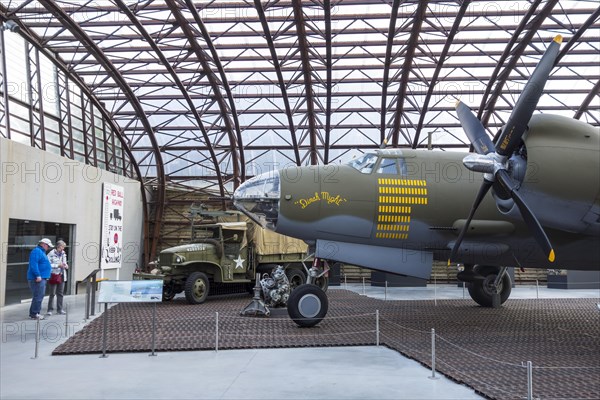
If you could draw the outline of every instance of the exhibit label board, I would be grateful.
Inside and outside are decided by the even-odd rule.
[[[163,280],[133,280],[131,281],[101,281],[98,299],[98,303],[144,302],[162,302]]]

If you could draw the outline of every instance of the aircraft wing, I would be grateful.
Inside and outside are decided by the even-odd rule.
[[[317,240],[315,256],[319,258],[334,260],[371,269],[383,271],[425,279],[429,279],[431,274],[433,258],[433,253],[429,252],[402,248],[398,247],[386,247],[326,240]]]

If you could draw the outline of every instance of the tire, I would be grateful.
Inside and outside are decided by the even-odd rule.
[[[177,293],[174,289],[173,285],[171,284],[167,284],[163,286],[163,298],[162,296],[163,301],[170,301],[174,298]]]
[[[194,272],[186,279],[185,286],[185,295],[186,299],[189,304],[199,304],[203,303],[206,299],[209,293],[210,288],[210,284],[207,275],[201,272]]]
[[[326,295],[318,286],[309,284],[304,284],[297,287],[291,293],[287,303],[288,316],[300,327],[311,327],[316,325],[323,320],[327,313],[328,309],[328,299]]]
[[[326,292],[328,288],[329,284],[329,278],[325,276],[323,276],[321,277],[316,279],[315,284],[316,285],[324,292]]]
[[[493,307],[493,284],[499,272],[499,268],[487,266],[475,266],[473,270],[486,278],[482,281],[472,282],[468,284],[468,290],[471,298],[481,306],[486,307]],[[512,283],[509,275],[506,272],[500,284],[500,303],[503,304],[509,298],[512,288]]]
[[[295,268],[288,268],[285,272],[287,277],[290,284],[291,291],[294,291],[294,289],[306,283],[306,276],[304,272],[299,269]]]

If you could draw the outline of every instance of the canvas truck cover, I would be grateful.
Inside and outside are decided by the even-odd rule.
[[[279,234],[265,229],[253,223],[249,223],[248,236],[254,244],[257,255],[283,254],[306,253],[309,246],[304,241]]]
[[[308,246],[304,241],[275,233],[261,227],[242,214],[237,216],[233,216],[219,217],[219,224],[230,229],[239,229],[233,228],[242,224],[247,224],[247,236],[249,241],[253,242],[257,255],[307,253]]]

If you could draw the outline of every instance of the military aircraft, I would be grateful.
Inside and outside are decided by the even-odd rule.
[[[302,239],[314,247],[316,257],[413,277],[430,278],[433,259],[464,264],[465,268],[456,278],[468,283],[470,296],[481,306],[497,307],[509,298],[512,281],[506,271],[507,266],[588,270],[600,270],[600,129],[574,119],[545,114],[533,114],[557,55],[561,40],[558,35],[548,47],[520,96],[507,122],[493,143],[481,123],[465,104],[457,102],[458,117],[476,153],[445,152],[405,149],[381,149],[366,153],[344,165],[293,167],[257,176],[243,183],[234,193],[234,205],[258,223],[278,233]],[[301,326],[311,326],[320,322],[327,312],[327,297],[313,285],[304,285],[294,290],[287,305],[290,316]]]

